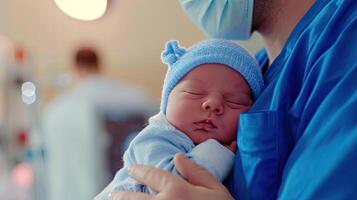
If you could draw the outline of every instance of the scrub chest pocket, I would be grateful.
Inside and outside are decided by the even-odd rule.
[[[279,115],[277,111],[261,111],[257,112],[242,113],[240,117],[238,133],[238,152],[236,158],[235,174],[240,174],[242,180],[238,183],[240,190],[240,192],[245,191],[246,194],[240,194],[240,198],[247,199],[276,199],[280,183],[283,167],[286,161],[291,148],[291,140],[287,131],[285,118]],[[251,194],[253,196],[247,196],[247,194]]]

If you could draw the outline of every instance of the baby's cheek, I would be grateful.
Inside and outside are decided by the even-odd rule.
[[[225,143],[231,143],[231,142],[236,140],[237,136],[237,125],[234,125],[230,126],[224,127],[224,131],[222,133],[220,137],[221,137],[221,141]]]
[[[227,144],[231,143],[231,142],[236,140],[236,133],[234,132],[226,132],[226,133],[222,135],[220,140],[222,141],[220,142]]]

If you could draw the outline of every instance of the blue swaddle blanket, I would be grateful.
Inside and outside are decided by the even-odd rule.
[[[220,181],[223,181],[232,168],[234,160],[234,153],[215,140],[210,139],[196,146],[189,137],[172,126],[167,120],[165,115],[161,112],[160,113],[150,118],[149,125],[140,132],[130,144],[124,155],[124,167],[118,171],[112,182],[94,199],[99,200],[106,200],[111,192],[115,189],[134,192],[144,192],[152,194],[156,193],[149,188],[137,182],[128,175],[128,167],[134,164],[140,164],[160,168],[168,171],[175,175],[179,175],[175,168],[173,161],[174,155],[177,153],[181,153],[202,166]]]

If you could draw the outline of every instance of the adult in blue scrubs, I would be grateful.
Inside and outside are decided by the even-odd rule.
[[[227,183],[230,193],[220,184],[213,180],[203,169],[181,156],[177,156],[175,162],[177,168],[186,180],[175,177],[161,170],[140,166],[132,167],[131,175],[159,192],[157,196],[148,197],[142,194],[119,192],[113,194],[113,199],[261,199],[357,199],[357,50],[357,0],[231,0],[179,0],[190,18],[210,36],[230,39],[247,38],[252,31],[257,31],[263,38],[267,48],[257,53],[256,56],[263,70],[266,87],[249,112],[240,116],[238,142],[239,150],[236,157],[234,169]]]

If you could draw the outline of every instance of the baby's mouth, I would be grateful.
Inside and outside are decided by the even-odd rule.
[[[217,127],[212,121],[213,120],[206,119],[201,121],[195,122],[194,123],[194,124],[197,130],[198,130],[210,131],[218,128]]]

